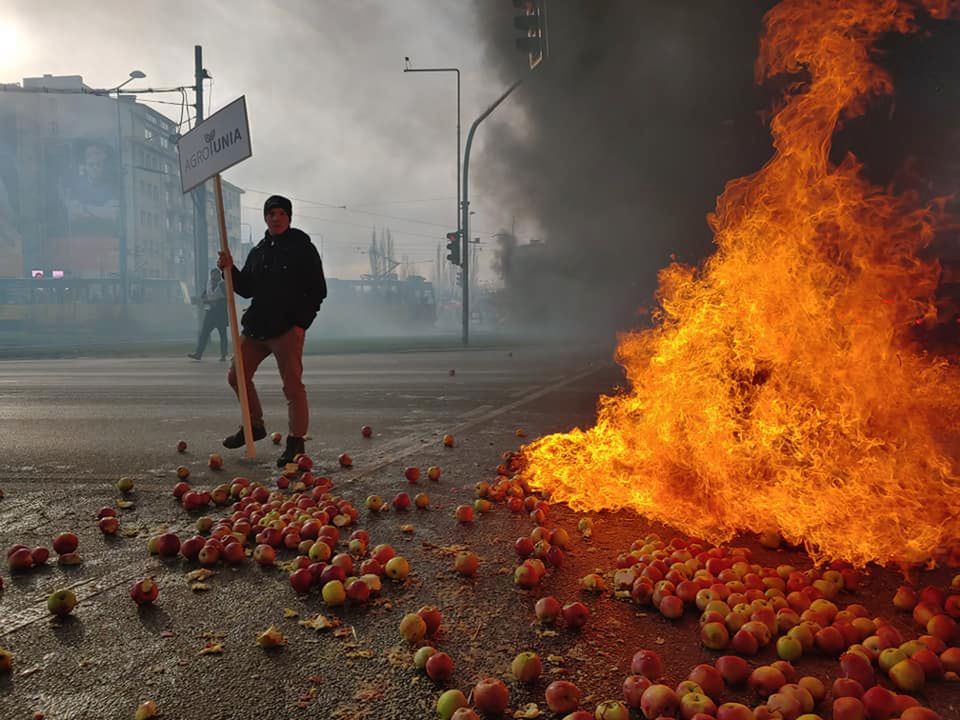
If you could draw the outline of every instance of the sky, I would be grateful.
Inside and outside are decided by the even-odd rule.
[[[453,73],[403,74],[404,58],[410,56],[413,67],[460,67],[462,88],[461,117],[464,141],[471,121],[503,90],[496,73],[487,67],[471,3],[428,0],[226,0],[72,3],[55,0],[0,0],[0,83],[46,74],[81,75],[90,87],[115,87],[136,69],[148,75],[128,88],[193,85],[194,45],[203,45],[204,64],[214,79],[206,85],[207,114],[245,94],[251,128],[253,157],[223,174],[225,179],[246,189],[243,234],[261,235],[264,191],[294,197],[294,223],[322,243],[328,276],[347,278],[368,271],[367,249],[372,229],[391,228],[397,260],[404,254],[417,263],[412,271],[431,278],[437,247],[456,226],[456,77]],[[493,279],[491,234],[516,222],[523,234],[523,209],[477,195],[471,198],[473,235],[481,238],[481,281]],[[471,183],[484,173],[484,134],[480,130],[471,157]],[[522,113],[506,104],[501,111],[506,122],[522,122]],[[152,105],[179,121],[179,106]],[[179,95],[157,95],[153,98],[179,102]]]

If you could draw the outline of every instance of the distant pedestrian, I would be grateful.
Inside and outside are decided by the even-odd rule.
[[[242,317],[243,334],[239,350],[243,363],[254,441],[266,436],[262,409],[253,381],[253,376],[261,362],[272,353],[276,359],[288,407],[288,432],[285,449],[276,462],[281,468],[304,450],[309,417],[306,389],[302,381],[302,357],[306,330],[310,327],[327,292],[321,259],[308,234],[291,227],[292,203],[285,197],[273,195],[264,204],[264,218],[267,225],[265,236],[249,253],[242,270],[236,268],[229,253],[220,252],[218,267],[225,272],[232,272],[234,290],[239,295],[253,300]],[[242,425],[238,432],[225,438],[222,444],[228,448],[238,448],[246,444]],[[235,361],[228,372],[228,381],[234,391],[239,392]]]
[[[220,361],[225,361],[228,347],[227,333],[228,317],[225,282],[220,272],[216,269],[211,269],[210,274],[209,288],[201,294],[200,301],[205,307],[203,323],[197,342],[196,350],[187,357],[200,361],[213,330],[217,330],[220,342]]]

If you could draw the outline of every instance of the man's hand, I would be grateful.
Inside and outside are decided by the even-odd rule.
[[[232,257],[229,252],[219,251],[218,255],[217,266],[221,271],[225,271],[233,266],[233,262]]]

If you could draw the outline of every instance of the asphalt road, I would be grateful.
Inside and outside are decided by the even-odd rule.
[[[518,427],[531,437],[590,423],[597,395],[623,381],[619,370],[598,350],[518,347],[476,351],[308,356],[305,378],[313,410],[308,450],[341,495],[361,507],[359,526],[371,533],[371,545],[388,541],[410,560],[412,572],[402,584],[385,581],[381,598],[365,607],[327,608],[316,593],[297,597],[281,569],[218,566],[205,591],[191,591],[185,573],[196,568],[183,561],[163,562],[147,554],[146,539],[162,527],[189,536],[194,520],[170,496],[176,465],[187,464],[194,485],[208,488],[237,475],[273,482],[277,447],[261,440],[257,462],[220,447],[220,439],[240,422],[222,363],[162,358],[20,361],[0,362],[0,547],[47,545],[60,530],[77,532],[84,563],[75,567],[49,566],[18,575],[0,568],[0,646],[15,653],[15,672],[0,676],[0,719],[31,718],[36,711],[51,719],[131,718],[139,701],[156,700],[164,718],[431,718],[437,694],[449,686],[468,691],[481,676],[507,679],[513,708],[543,701],[543,689],[552,679],[572,679],[584,690],[583,708],[617,697],[632,654],[642,647],[657,649],[666,659],[668,683],[681,681],[693,666],[718,655],[700,647],[693,614],[675,624],[623,602],[578,592],[577,579],[587,572],[609,570],[616,555],[653,528],[630,513],[596,514],[593,540],[578,538],[575,514],[557,506],[549,523],[567,528],[576,540],[565,567],[550,573],[540,588],[520,592],[512,582],[514,538],[530,532],[530,521],[499,506],[470,525],[457,524],[453,508],[472,501],[475,482],[492,479],[502,452],[518,447]],[[443,611],[442,633],[435,643],[456,662],[454,677],[438,685],[410,667],[412,651],[397,634],[400,618],[428,603]],[[533,603],[543,594],[587,602],[592,618],[582,631],[545,632],[533,622]],[[120,510],[122,534],[106,539],[96,528],[95,511],[120,497],[114,483],[121,475],[136,478],[131,508]],[[365,496],[428,491],[431,510],[372,514],[361,508]],[[269,430],[284,430],[285,408],[275,370],[267,361],[258,380]],[[898,576],[877,570],[855,600],[887,615]],[[532,648],[544,659],[544,677],[528,687],[508,679],[513,655]],[[44,602],[49,591],[73,587],[81,602],[68,620],[52,620]],[[132,580],[155,575],[161,592],[155,607],[138,610],[126,593]],[[930,685],[925,700],[950,718],[960,716],[958,685]],[[481,556],[479,575],[470,581],[452,572],[452,553],[462,546]],[[411,487],[401,475],[407,465],[443,467],[442,479]],[[275,652],[256,647],[254,637],[272,624],[282,629],[289,643]],[[810,567],[803,553],[756,550],[762,562]],[[800,670],[830,681],[837,671],[836,661],[804,657]],[[318,613],[340,623],[337,629],[313,630],[297,623]],[[227,466],[217,473],[205,467],[209,452],[222,452]],[[335,458],[343,451],[354,457],[353,469],[339,469]],[[199,654],[211,640],[224,646],[221,654]],[[455,434],[455,448],[443,448],[441,436]],[[364,423],[375,429],[370,441],[359,436]],[[190,445],[185,455],[174,450],[181,437]],[[942,584],[949,576],[942,572],[930,578]]]

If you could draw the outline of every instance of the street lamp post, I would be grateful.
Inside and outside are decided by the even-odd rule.
[[[120,229],[118,241],[118,263],[121,304],[126,307],[128,300],[127,236],[127,220],[126,185],[124,181],[123,154],[123,142],[121,114],[120,90],[132,80],[146,78],[146,74],[141,71],[135,70],[129,73],[128,79],[109,92],[116,92],[117,122],[117,134],[118,142],[117,155],[119,171],[118,179],[121,185],[119,189],[119,211]],[[131,191],[133,186],[131,172]]]
[[[410,58],[406,56],[405,61],[404,73],[441,72],[455,72],[457,79],[457,201],[455,218],[458,225],[461,209],[461,95],[460,72],[458,68],[410,68]],[[461,259],[465,258],[467,248],[465,228],[458,227],[461,239]],[[464,345],[466,342],[468,317],[464,309]],[[462,271],[465,279],[467,271],[466,263],[463,259]],[[466,309],[467,289],[464,281],[464,307]]]
[[[475,132],[480,123],[486,118],[521,84],[522,80],[517,80],[492,104],[473,122],[469,131],[464,153],[463,172],[462,232],[464,240],[462,257],[463,261],[463,343],[466,347],[469,342],[469,268],[468,255],[469,245],[467,241],[469,237],[469,195],[468,191],[469,159],[472,142]]]

